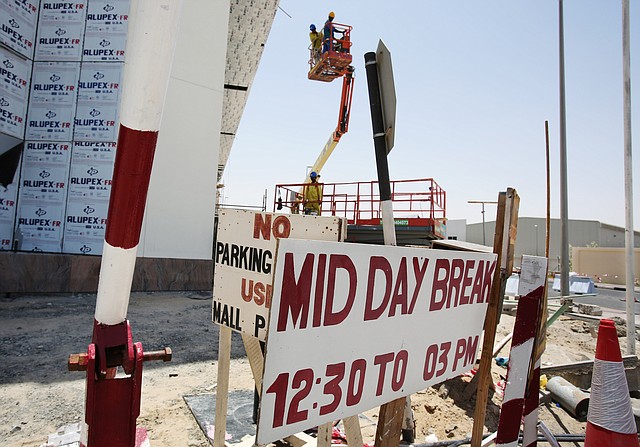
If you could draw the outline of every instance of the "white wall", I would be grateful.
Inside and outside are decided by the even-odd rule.
[[[230,2],[226,0],[213,2],[205,0],[185,0],[176,50],[154,161],[138,255],[144,257],[202,259],[212,259],[213,227],[223,94]]]
[[[453,237],[460,241],[467,241],[467,223],[466,219],[448,219],[446,225],[446,239]]]

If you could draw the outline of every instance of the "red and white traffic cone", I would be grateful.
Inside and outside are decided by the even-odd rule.
[[[615,326],[612,320],[604,319],[600,321],[593,371],[585,441],[584,447],[639,447],[636,426],[630,400],[628,387]]]

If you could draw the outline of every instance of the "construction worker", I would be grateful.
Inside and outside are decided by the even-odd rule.
[[[328,14],[328,18],[326,22],[323,29],[323,44],[322,51],[323,53],[330,50],[333,50],[334,28],[332,23],[335,17],[335,13],[332,11]]]
[[[309,36],[311,43],[311,59],[314,66],[319,60],[322,46],[323,37],[322,33],[318,32],[316,28],[315,24],[310,24],[310,31]]]
[[[322,186],[318,182],[319,175],[314,171],[312,171],[309,176],[311,183],[304,186],[304,198],[303,202],[305,215],[320,215],[322,198]]]

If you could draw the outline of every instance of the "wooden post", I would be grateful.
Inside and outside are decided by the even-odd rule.
[[[348,445],[352,447],[360,447],[364,444],[362,436],[360,424],[358,415],[348,417],[343,420]]]
[[[219,329],[218,371],[216,393],[215,416],[215,426],[213,443],[214,447],[225,447],[226,425],[228,402],[229,376],[230,366],[231,334],[231,329],[220,324]]]
[[[544,289],[543,297],[540,303],[540,324],[536,336],[536,342],[529,373],[529,381],[525,397],[524,421],[523,430],[523,438],[522,445],[528,447],[537,447],[538,419],[539,393],[540,371],[541,357],[546,347],[546,333],[548,309],[548,289],[547,285],[548,275],[547,271]],[[546,160],[546,213],[545,256],[548,260],[549,254],[550,220],[550,183],[549,150],[549,130],[548,121],[545,121],[545,138],[546,146],[545,150]]]
[[[318,426],[317,437],[317,447],[331,447],[332,431],[332,424],[333,423],[329,422],[322,425]]]
[[[499,193],[494,242],[494,253],[498,254],[497,263],[499,267],[495,271],[484,327],[484,337],[479,369],[476,375],[478,381],[477,396],[471,442],[471,447],[480,447],[482,440],[489,386],[492,384],[491,371],[492,356],[497,324],[499,320],[499,314],[507,279],[511,273],[513,265],[513,258],[517,228],[517,221],[519,202],[519,197],[514,188],[508,188],[507,192]]]
[[[260,344],[260,342],[258,338],[242,333],[242,339],[252,372],[254,379],[256,389],[259,395],[261,392],[262,380],[264,368],[264,358]]]
[[[400,434],[403,421],[405,403],[406,399],[403,397],[382,405],[380,409],[375,439],[375,447],[398,447],[400,442]]]

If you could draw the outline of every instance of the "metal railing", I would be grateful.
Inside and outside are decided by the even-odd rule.
[[[330,215],[346,218],[349,224],[362,225],[380,225],[381,214],[379,190],[377,180],[367,182],[320,183],[323,190],[320,215]],[[395,219],[405,219],[418,225],[432,225],[438,221],[444,221],[446,217],[446,192],[431,178],[420,179],[391,181],[391,195]],[[274,211],[288,210],[292,213],[303,213],[303,193],[305,184],[282,184],[276,185],[274,196]]]

